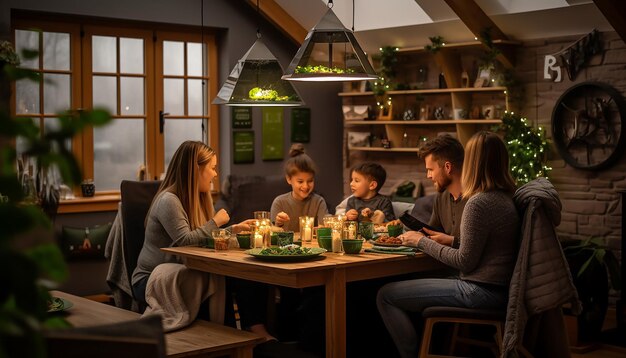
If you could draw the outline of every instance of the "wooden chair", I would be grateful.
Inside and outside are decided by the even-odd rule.
[[[447,322],[453,324],[453,331],[449,347],[448,356],[453,356],[456,348],[459,343],[490,348],[495,357],[499,357],[502,349],[503,328],[506,317],[506,309],[497,310],[475,309],[454,307],[435,306],[426,308],[422,313],[422,316],[425,320],[425,324],[419,356],[423,358],[428,357],[445,357],[445,355],[430,354],[431,341],[434,325],[438,323]],[[463,324],[479,325],[484,326],[491,326],[495,328],[494,338],[493,342],[484,341],[468,337],[462,336],[460,331]]]
[[[166,355],[165,340],[160,316],[154,315],[136,320],[113,324],[81,328],[50,330],[45,332],[45,339],[48,358],[80,358],[85,357],[100,358],[147,357],[164,358]]]

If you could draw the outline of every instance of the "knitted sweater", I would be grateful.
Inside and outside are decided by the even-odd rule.
[[[385,223],[396,219],[395,216],[390,198],[381,194],[376,194],[373,198],[367,199],[358,198],[354,196],[349,198],[347,204],[346,211],[353,209],[357,210],[358,214],[358,221],[362,221],[364,218],[362,217],[361,212],[364,208],[368,208],[374,211],[379,210],[383,212],[385,216]]]
[[[189,220],[180,200],[175,194],[168,192],[162,192],[155,199],[151,206],[147,219],[145,241],[139,256],[137,266],[132,277],[133,285],[144,277],[149,276],[157,265],[168,262],[179,264],[180,260],[175,256],[169,255],[159,250],[162,248],[180,246],[191,246],[204,244],[211,233],[217,226],[214,221],[210,220],[201,227],[191,230]]]
[[[290,220],[284,224],[283,229],[289,231],[294,231],[299,232],[299,216],[315,216],[318,225],[322,223],[322,219],[328,212],[327,206],[325,201],[320,195],[313,193],[309,195],[306,199],[301,201],[294,198],[291,191],[275,198],[272,204],[270,211],[271,219],[275,221],[276,215],[280,212],[285,212],[290,218]]]
[[[519,233],[519,216],[510,194],[499,191],[491,191],[477,194],[468,199],[462,215],[461,224],[460,245],[458,249],[440,244],[428,238],[424,238],[419,241],[418,248],[434,258],[459,270],[461,279],[477,282],[503,286],[508,286],[515,263]]]

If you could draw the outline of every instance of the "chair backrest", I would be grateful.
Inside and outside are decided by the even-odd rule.
[[[63,329],[46,331],[44,335],[46,344],[47,356],[51,358],[61,357],[65,358],[94,357],[108,358],[115,357],[150,357],[161,358],[166,356],[165,341],[160,315],[153,315],[136,320],[106,325],[81,328]]]
[[[123,226],[123,243],[124,259],[128,276],[129,283],[132,282],[131,278],[144,242],[145,236],[145,223],[146,217],[153,199],[157,192],[161,182],[159,181],[135,181],[123,180],[121,184],[121,206]]]

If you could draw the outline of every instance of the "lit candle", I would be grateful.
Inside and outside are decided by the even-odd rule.
[[[305,226],[302,235],[302,241],[307,241],[307,242],[312,240],[312,234],[311,227],[307,226]]]
[[[355,225],[351,223],[349,226],[348,237],[350,239],[354,239],[356,238],[356,234]]]
[[[342,252],[342,241],[340,232],[337,230],[333,230],[332,233],[332,252],[334,253],[338,253]]]
[[[261,248],[263,245],[263,236],[257,231],[255,231],[254,236],[254,247],[257,248]]]

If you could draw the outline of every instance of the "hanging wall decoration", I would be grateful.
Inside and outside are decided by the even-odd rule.
[[[232,129],[243,129],[252,128],[252,107],[231,107]]]
[[[262,111],[262,160],[283,160],[283,144],[284,140],[283,119],[283,110],[279,107],[264,107]]]
[[[554,82],[560,82],[561,78],[561,67],[564,67],[568,75],[569,81],[574,81],[582,68],[587,64],[591,57],[602,51],[602,44],[599,32],[595,29],[566,48],[554,54],[546,55],[544,59],[544,79],[552,79],[552,72],[556,73]]]
[[[291,141],[301,143],[309,143],[310,139],[310,108],[295,108],[291,110]]]
[[[254,163],[254,131],[248,130],[250,131],[239,131],[233,132],[233,152],[234,164],[241,164]]]

